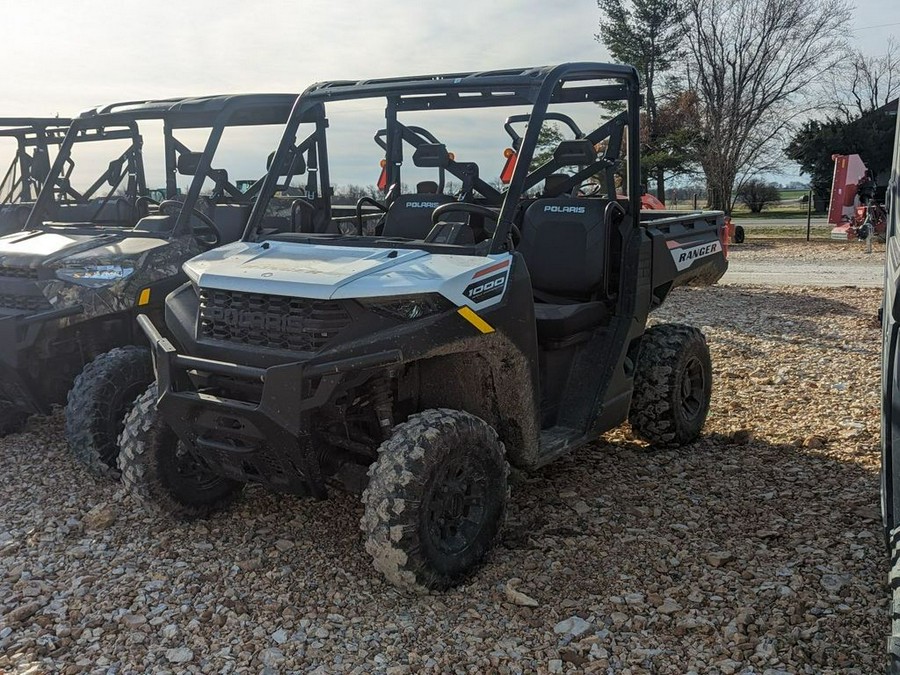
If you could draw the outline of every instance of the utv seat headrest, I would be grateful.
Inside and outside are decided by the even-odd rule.
[[[416,193],[421,194],[438,194],[438,184],[434,181],[428,180],[417,183],[416,188]]]
[[[179,154],[176,164],[176,168],[179,174],[184,175],[195,175],[197,169],[202,157],[202,153],[198,152],[183,152]]]
[[[48,153],[44,148],[36,147],[34,150],[30,165],[30,173],[32,177],[42,183],[47,179],[51,169],[51,164]]]
[[[414,152],[412,158],[415,166],[423,168],[445,168],[449,165],[450,159],[445,144],[439,143],[426,143],[418,146]]]
[[[293,158],[290,172],[291,176],[297,176],[305,173],[306,167],[304,159],[302,155],[296,154]],[[273,151],[268,155],[266,163],[266,171],[270,170],[276,153]],[[288,172],[283,170],[279,175],[282,176],[286,176]]]
[[[564,166],[587,166],[594,163],[597,158],[597,153],[591,141],[586,138],[570,140],[561,141],[554,153],[554,160]]]
[[[566,181],[571,177],[565,174],[551,174],[545,179],[544,188],[542,195],[544,197],[557,197],[563,193]]]

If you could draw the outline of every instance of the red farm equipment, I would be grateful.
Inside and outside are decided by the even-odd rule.
[[[886,212],[882,204],[877,203],[875,198],[876,184],[865,164],[858,154],[844,155],[836,154],[832,156],[835,164],[828,218],[828,222],[832,225],[831,238],[843,241],[865,240],[871,234],[883,240],[886,227]]]

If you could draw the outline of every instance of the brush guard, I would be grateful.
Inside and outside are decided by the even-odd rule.
[[[279,491],[322,498],[326,496],[323,472],[313,440],[310,419],[312,412],[329,402],[350,373],[393,366],[402,362],[402,353],[397,350],[319,363],[295,362],[264,369],[179,354],[170,341],[162,336],[147,316],[139,315],[138,323],[150,342],[157,376],[159,413],[180,439],[214,472],[236,480],[261,483]],[[194,382],[216,376],[262,387],[258,403],[205,393]]]

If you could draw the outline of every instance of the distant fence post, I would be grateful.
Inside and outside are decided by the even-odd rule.
[[[808,197],[807,206],[807,220],[806,241],[809,242],[811,235],[811,213],[813,196],[813,192],[811,188],[810,189],[807,196]]]

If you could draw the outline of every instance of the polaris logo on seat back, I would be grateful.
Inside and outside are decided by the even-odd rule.
[[[720,242],[718,240],[711,242],[707,242],[697,245],[685,248],[682,247],[672,248],[671,251],[677,270],[681,271],[689,267],[696,260],[716,254],[722,250]]]
[[[414,202],[407,202],[406,206],[410,208],[429,208],[433,209],[438,207],[440,205],[438,202],[424,201],[418,201]]]
[[[583,214],[587,211],[585,206],[568,206],[548,205],[544,207],[544,212],[559,213],[568,213]]]

